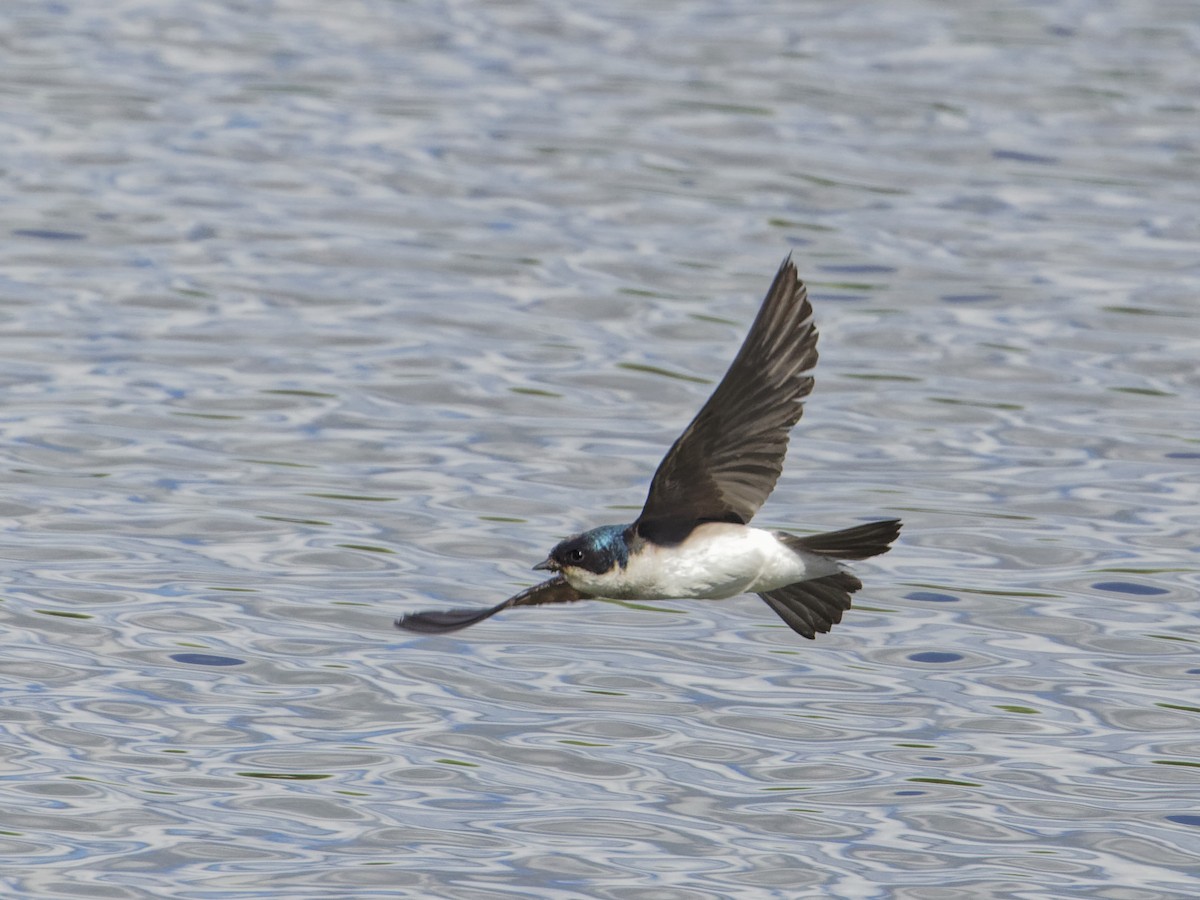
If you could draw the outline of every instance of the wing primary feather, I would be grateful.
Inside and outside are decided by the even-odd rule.
[[[577,601],[588,598],[569,584],[560,574],[513,596],[490,608],[461,608],[425,611],[407,614],[396,619],[394,623],[397,628],[417,633],[436,634],[453,632],[485,620],[502,611],[515,606],[526,606]]]
[[[781,473],[790,431],[803,414],[803,402],[814,386],[811,372],[817,361],[817,333],[806,291],[789,256],[782,264],[741,347],[719,385],[668,452],[654,475],[636,530],[645,537],[662,528],[663,522],[725,521],[747,524],[771,493]]]
[[[459,630],[484,620],[507,608],[510,604],[506,601],[493,607],[480,610],[474,608],[466,609],[430,610],[403,615],[395,620],[395,626],[400,629],[423,634],[434,634],[447,633]]]

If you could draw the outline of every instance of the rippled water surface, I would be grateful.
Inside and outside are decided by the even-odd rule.
[[[2,5],[0,340],[4,649],[0,656],[0,881],[7,895],[43,898],[426,897],[779,898],[1192,898],[1200,847],[1200,25],[1190,2],[764,3],[171,2],[13,2]],[[790,250],[809,285],[823,339],[817,387],[763,524],[817,530],[899,515],[906,527],[894,551],[857,567],[867,585],[841,627],[812,643],[796,637],[753,596],[719,603],[587,604],[511,612],[465,632],[432,639],[393,631],[393,616],[425,607],[490,604],[535,580],[529,569],[565,533],[634,516],[657,460],[723,373],[780,259]]]

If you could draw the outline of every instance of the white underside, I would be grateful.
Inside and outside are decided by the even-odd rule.
[[[723,599],[743,593],[761,593],[797,582],[829,575],[842,570],[836,562],[820,555],[793,551],[779,541],[772,532],[741,525],[722,523],[706,523],[697,527],[683,543],[669,548],[648,544],[630,558],[625,569],[617,567],[601,575],[572,567],[564,567],[563,574],[574,587],[590,595],[622,599]]]

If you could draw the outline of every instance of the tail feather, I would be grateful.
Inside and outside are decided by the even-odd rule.
[[[814,552],[835,559],[858,560],[870,558],[887,552],[892,542],[898,537],[901,527],[901,520],[890,519],[852,527],[838,531],[804,536],[779,533],[780,539],[792,549]]]
[[[811,639],[818,633],[826,633],[842,619],[843,614],[851,605],[851,595],[862,588],[862,582],[850,572],[841,571],[833,574],[788,585],[759,595],[788,626],[804,637]],[[861,560],[887,552],[901,530],[901,521],[893,519],[864,524],[833,532],[803,536],[777,533],[778,537],[790,548],[798,552],[807,552],[839,560]]]
[[[851,607],[851,594],[862,588],[862,582],[851,573],[839,572],[831,575],[796,583],[759,595],[786,624],[803,637],[813,639],[817,633],[825,633],[842,620],[843,612]]]

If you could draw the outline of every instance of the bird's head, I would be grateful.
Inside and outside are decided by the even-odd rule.
[[[628,562],[630,547],[627,537],[628,525],[608,525],[596,528],[562,541],[553,548],[548,558],[533,568],[558,572],[570,575],[571,569],[582,570],[599,575],[610,571],[617,567],[624,568]]]

